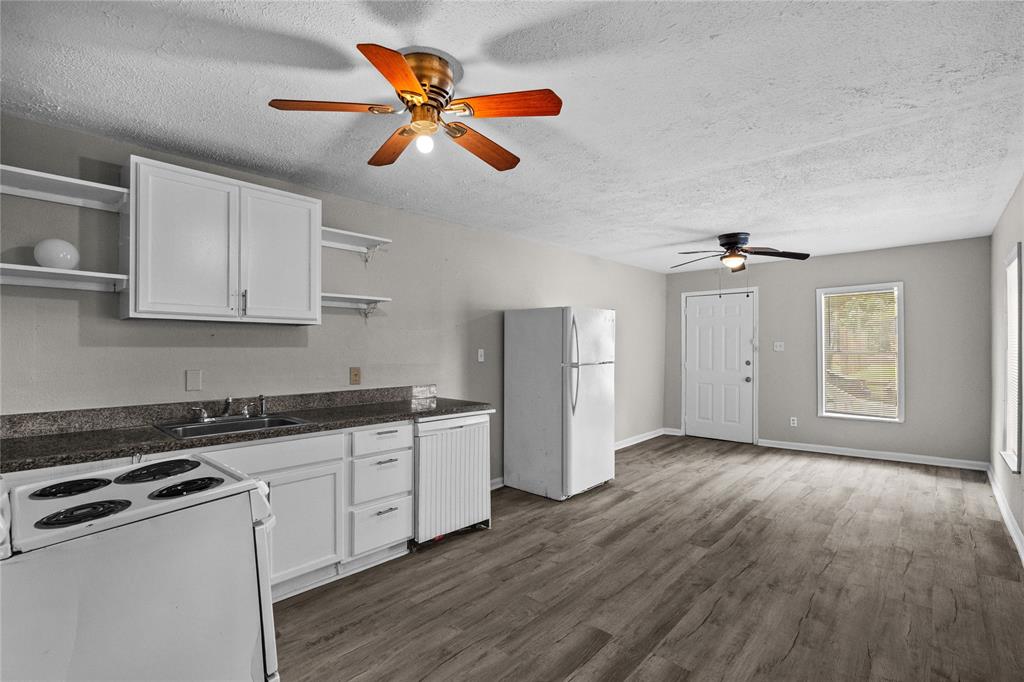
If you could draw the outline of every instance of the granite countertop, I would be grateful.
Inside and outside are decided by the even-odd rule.
[[[139,426],[16,437],[0,439],[0,474],[27,470],[189,449],[323,431],[336,430],[396,421],[413,420],[493,409],[489,403],[433,397],[308,409],[290,410],[285,414],[304,420],[306,424],[233,434],[227,434],[179,440],[165,434],[153,426]]]

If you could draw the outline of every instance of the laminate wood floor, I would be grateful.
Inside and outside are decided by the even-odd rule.
[[[275,606],[282,680],[770,680],[1024,680],[1024,587],[1021,563],[1004,528],[984,473],[763,448],[696,438],[661,437],[618,452],[615,481],[561,504],[504,487],[493,495],[494,529],[457,536],[420,552],[283,601]]]

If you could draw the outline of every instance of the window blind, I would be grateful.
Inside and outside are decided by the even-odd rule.
[[[1006,350],[1005,423],[1004,452],[1014,457],[1019,456],[1020,432],[1020,318],[1021,311],[1020,290],[1020,258],[1012,258],[1006,269],[1006,301],[1007,335]]]
[[[850,416],[897,420],[901,417],[900,354],[898,285],[882,290],[851,291],[846,288],[830,293],[828,289],[820,292],[821,318],[820,339],[822,412],[827,415]]]

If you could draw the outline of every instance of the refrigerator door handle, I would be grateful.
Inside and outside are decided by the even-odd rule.
[[[573,314],[571,325],[571,335],[573,339],[575,348],[575,360],[570,356],[570,364],[578,365],[581,359],[580,355],[579,334],[575,316]]]
[[[580,370],[580,366],[577,365],[571,368],[576,374],[576,378],[575,387],[571,401],[571,409],[572,415],[575,415],[578,402],[580,383],[581,377]]]

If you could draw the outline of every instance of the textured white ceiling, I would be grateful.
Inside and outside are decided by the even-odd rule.
[[[673,251],[714,246],[717,233],[749,230],[754,244],[826,254],[989,234],[1024,168],[1024,2],[928,3],[581,3],[575,2],[85,3],[5,2],[0,3],[3,109],[21,116],[95,132],[295,181],[336,193],[473,226],[501,230],[660,271],[679,261]],[[451,52],[466,68],[459,96],[551,86],[565,101],[560,118],[465,120],[524,159],[516,169],[500,174],[444,139],[430,156],[409,149],[393,167],[371,168],[365,162],[401,121],[397,117],[276,111],[265,106],[271,97],[396,102],[393,91],[355,49],[357,42],[432,46]]]

